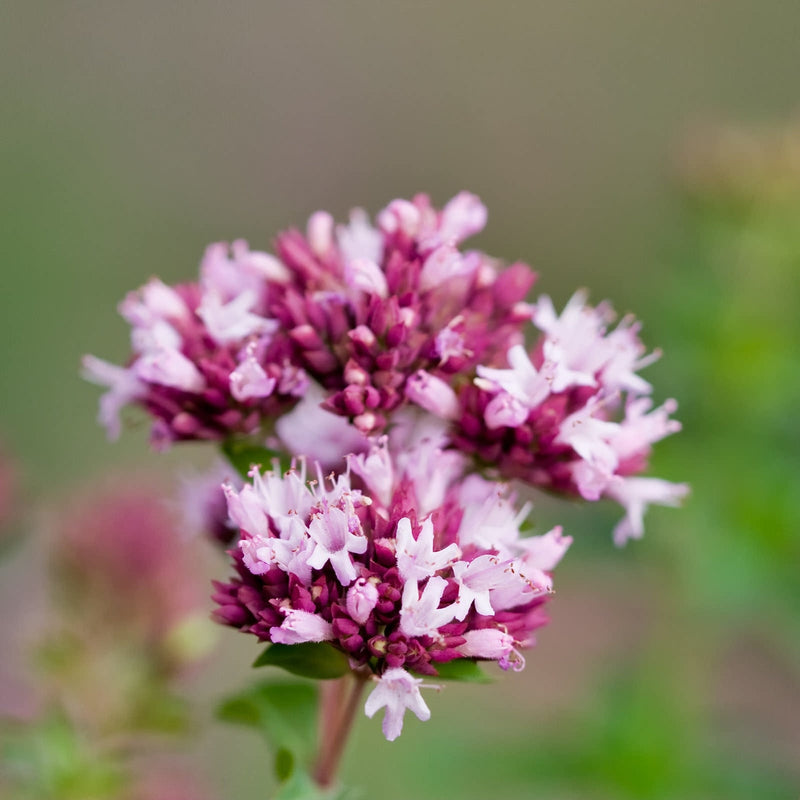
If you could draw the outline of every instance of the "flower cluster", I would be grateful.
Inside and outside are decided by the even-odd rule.
[[[385,438],[368,453],[350,458],[348,472],[307,480],[305,459],[284,475],[276,468],[262,475],[258,469],[251,470],[252,482],[238,491],[227,486],[229,513],[242,531],[238,549],[231,550],[238,576],[228,583],[216,583],[217,619],[266,641],[287,644],[327,641],[348,655],[352,668],[370,670],[379,680],[365,706],[369,717],[386,705],[383,729],[388,740],[399,736],[406,707],[423,720],[430,716],[419,690],[423,675],[437,676],[437,666],[458,659],[490,659],[516,671],[525,665],[519,649],[531,645],[533,631],[547,621],[542,608],[552,588],[550,573],[572,541],[557,528],[540,537],[520,538],[519,527],[528,510],[517,514],[506,488],[473,474],[462,479],[464,460],[447,455],[436,438],[424,438],[396,456]]]
[[[424,675],[435,679],[445,662],[483,658],[517,670],[524,664],[520,650],[531,644],[551,588],[551,572],[571,541],[557,529],[532,539],[519,536],[526,510],[514,511],[512,493],[497,481],[510,480],[592,501],[607,497],[623,505],[626,515],[614,532],[617,543],[641,535],[647,504],[676,505],[687,488],[641,475],[653,444],[681,427],[672,418],[675,400],[653,408],[650,384],[637,373],[659,356],[646,351],[636,321],[626,316],[616,326],[610,305],[589,306],[584,292],[576,293],[559,315],[548,297],[525,301],[536,275],[524,264],[503,265],[480,251],[463,249],[461,243],[484,228],[487,211],[478,198],[464,191],[438,211],[425,195],[393,201],[372,221],[359,209],[341,226],[326,212],[313,213],[304,232],[292,229],[277,236],[274,255],[250,250],[244,242],[211,245],[201,262],[199,282],[170,287],[155,279],[123,301],[119,309],[132,326],[132,357],[125,368],[86,356],[86,377],[109,388],[100,403],[100,418],[112,437],[120,432],[119,412],[128,403],[144,408],[153,417],[152,442],[161,447],[178,440],[203,439],[278,451],[295,465],[287,472],[250,470],[251,484],[226,484],[228,522],[219,516],[220,494],[198,503],[198,517],[225,542],[233,529],[236,578],[216,585],[217,620],[280,646],[324,641],[347,655],[354,670],[379,681],[365,706],[369,716],[385,706],[384,731],[389,739],[399,735],[405,708],[426,719],[429,713],[419,690]]]
[[[169,287],[155,277],[137,292],[129,294],[118,308],[131,327],[132,360],[128,367],[119,367],[92,356],[84,357],[84,376],[110,389],[101,399],[99,419],[114,439],[120,432],[119,411],[132,402],[143,407],[154,417],[151,438],[161,448],[178,439],[223,439],[231,435],[257,432],[263,422],[289,409],[309,386],[306,374],[292,363],[290,343],[276,334],[279,325],[269,314],[271,295],[290,278],[286,269],[274,256],[249,250],[245,242],[235,241],[230,248],[223,244],[210,245],[200,265],[200,282]]]
[[[519,323],[530,315],[523,301],[535,277],[522,263],[501,272],[496,262],[479,252],[460,253],[456,245],[483,227],[487,211],[475,196],[462,192],[437,213],[422,194],[411,201],[394,201],[379,215],[378,228],[373,228],[362,211],[353,211],[349,225],[335,227],[331,217],[320,211],[309,220],[306,236],[293,229],[277,237],[277,256],[249,250],[243,241],[209,246],[201,263],[199,283],[170,287],[155,278],[120,304],[120,312],[132,327],[133,360],[125,369],[88,355],[83,361],[86,377],[110,388],[102,400],[100,418],[112,438],[119,434],[119,410],[130,403],[141,405],[155,418],[152,435],[157,445],[183,439],[224,439],[231,435],[256,432],[282,415],[314,382],[325,390],[324,408],[351,420],[356,429],[369,435],[385,428],[388,414],[408,402],[428,403],[431,392],[444,391],[448,380],[494,358],[520,339]]]
[[[628,316],[609,331],[615,313],[607,303],[591,308],[583,292],[577,292],[558,316],[549,297],[543,295],[532,307],[531,321],[540,333],[529,353],[521,344],[508,350],[506,369],[478,365],[476,380],[462,395],[454,442],[464,451],[474,453],[482,463],[496,467],[503,476],[592,501],[606,496],[624,506],[627,514],[614,530],[615,540],[620,544],[643,533],[643,512],[649,502],[676,506],[689,487],[652,478],[630,477],[644,469],[653,443],[680,429],[680,423],[669,418],[678,406],[673,399],[654,409],[649,395],[653,387],[636,372],[659,357],[659,352],[647,354],[638,336],[640,325]]]
[[[642,514],[649,503],[675,505],[688,491],[684,485],[633,476],[644,470],[652,444],[680,427],[670,416],[677,406],[672,399],[652,410],[650,385],[637,372],[659,356],[647,353],[639,338],[640,325],[628,316],[610,330],[614,315],[610,305],[588,306],[584,292],[576,293],[559,316],[546,295],[533,304],[523,302],[536,276],[521,262],[504,269],[481,251],[459,251],[460,243],[483,228],[487,212],[476,196],[461,192],[437,212],[425,195],[391,202],[372,225],[362,210],[352,212],[349,224],[337,226],[325,211],[311,215],[305,235],[293,229],[277,237],[276,256],[250,250],[243,241],[209,246],[200,267],[200,283],[169,287],[155,279],[123,301],[119,310],[132,326],[133,360],[125,369],[87,355],[84,362],[87,377],[110,387],[101,401],[101,419],[113,437],[119,432],[119,409],[130,402],[145,407],[155,419],[152,440],[161,446],[177,439],[223,439],[242,434],[277,432],[281,448],[340,468],[345,454],[367,450],[369,438],[391,427],[393,415],[411,403],[451,422],[451,446],[474,455],[477,465],[496,469],[501,476],[589,500],[606,497],[621,503],[627,513],[614,532],[617,542],[642,535]],[[531,325],[540,333],[530,351],[524,346],[525,334]]]

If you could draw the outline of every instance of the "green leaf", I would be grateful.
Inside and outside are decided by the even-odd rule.
[[[252,667],[276,666],[298,676],[316,679],[331,679],[341,677],[349,671],[348,657],[327,643],[306,642],[292,645],[271,644],[255,661]]]
[[[280,782],[284,782],[290,778],[295,768],[295,756],[288,748],[281,748],[276,751],[274,766],[274,771],[277,778]]]
[[[491,683],[492,679],[475,660],[462,658],[435,665],[439,676],[443,679],[449,680],[478,683]]]
[[[262,446],[256,445],[248,441],[231,438],[222,443],[222,450],[229,462],[246,481],[248,473],[253,465],[259,465],[266,470],[271,468],[274,459],[278,459],[282,470],[289,469],[288,457],[284,454]]]
[[[261,732],[277,752],[275,767],[279,778],[284,779],[292,772],[294,762],[305,760],[313,753],[316,740],[317,691],[315,685],[290,679],[276,680],[260,682],[226,699],[217,709],[217,717],[223,721],[255,728]],[[288,751],[291,761],[279,753],[282,749]]]

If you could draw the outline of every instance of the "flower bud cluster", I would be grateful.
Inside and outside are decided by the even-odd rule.
[[[614,531],[615,541],[620,544],[643,533],[642,515],[648,503],[676,505],[688,491],[687,485],[632,476],[646,468],[652,444],[682,427],[670,417],[678,405],[671,399],[654,409],[649,395],[653,387],[636,372],[659,357],[659,352],[647,354],[638,336],[640,325],[628,316],[609,331],[615,313],[606,302],[596,307],[587,306],[585,292],[577,292],[558,316],[549,297],[543,296],[532,307],[531,321],[540,333],[530,351],[520,344],[508,350],[506,367],[500,368],[479,365],[474,383],[461,394],[460,415],[454,426],[453,441],[463,451],[475,454],[480,462],[497,468],[502,476],[591,501],[606,497],[621,503],[627,512]]]
[[[372,224],[362,210],[353,210],[348,225],[336,225],[329,213],[316,212],[304,232],[293,229],[276,237],[276,256],[249,250],[244,242],[211,245],[202,260],[199,283],[169,287],[155,279],[123,301],[119,310],[132,326],[133,358],[125,369],[87,355],[84,362],[87,377],[110,388],[101,400],[100,416],[112,436],[119,434],[119,410],[130,402],[145,408],[154,419],[152,438],[157,446],[181,439],[227,439],[233,436],[277,433],[281,448],[339,468],[346,453],[367,451],[370,439],[392,428],[404,407],[418,407],[449,423],[450,447],[472,455],[478,467],[496,469],[500,476],[589,500],[609,498],[622,504],[627,514],[614,532],[617,542],[641,535],[643,510],[651,503],[675,505],[688,491],[684,485],[633,477],[645,468],[652,444],[681,427],[670,416],[677,406],[672,399],[653,410],[650,385],[637,372],[659,356],[647,353],[639,337],[640,325],[628,316],[614,328],[610,305],[588,306],[584,292],[577,292],[559,316],[546,295],[533,304],[523,302],[536,276],[521,262],[504,269],[480,251],[460,251],[460,244],[485,226],[486,210],[477,197],[463,191],[437,211],[425,195],[391,202]],[[523,344],[528,333],[539,334],[530,350]]]
[[[446,663],[466,659],[493,660],[505,669],[520,669],[551,590],[551,573],[571,541],[557,528],[538,538],[519,536],[527,510],[515,511],[513,495],[496,480],[510,480],[592,501],[607,497],[623,505],[626,515],[614,531],[617,543],[642,535],[644,510],[651,503],[676,505],[688,488],[642,476],[653,444],[681,427],[672,418],[674,399],[653,408],[650,384],[637,373],[659,356],[645,351],[636,320],[626,316],[616,326],[610,305],[590,306],[579,291],[559,315],[548,297],[525,302],[536,276],[526,264],[502,265],[482,252],[460,247],[486,223],[486,209],[476,196],[463,191],[438,211],[425,195],[391,202],[372,222],[358,209],[340,226],[326,212],[313,213],[304,232],[292,229],[277,236],[274,255],[253,251],[242,241],[207,248],[198,282],[171,287],[155,279],[125,299],[119,309],[131,326],[132,357],[124,368],[87,355],[84,374],[109,389],[100,401],[100,418],[112,437],[119,433],[121,408],[133,403],[151,414],[154,445],[189,439],[218,440],[229,454],[266,445],[289,456],[293,469],[250,470],[251,483],[224,485],[228,521],[220,516],[221,499],[196,482],[185,491],[198,513],[192,527],[211,527],[223,543],[233,530],[235,578],[215,585],[216,619],[279,646],[323,641],[346,654],[353,669],[377,678],[364,710],[370,716],[385,707],[384,732],[389,740],[399,735],[406,708],[425,720],[430,713],[419,691],[425,675],[435,679]]]
[[[348,656],[353,669],[368,669],[378,676],[377,699],[367,705],[368,712],[392,686],[395,694],[403,687],[398,708],[388,704],[383,729],[390,740],[400,733],[404,709],[425,707],[412,674],[436,676],[438,665],[458,659],[488,659],[518,671],[525,664],[519,649],[532,645],[534,630],[546,622],[543,606],[553,588],[550,573],[572,541],[557,528],[542,536],[521,539],[519,527],[528,509],[518,515],[506,488],[473,474],[462,480],[463,462],[455,465],[436,440],[426,439],[406,450],[405,469],[384,440],[365,455],[351,457],[348,472],[307,480],[305,459],[287,473],[251,471],[252,482],[239,490],[227,486],[229,514],[242,531],[238,549],[230,550],[238,576],[229,582],[216,584],[217,620],[273,643],[329,642]],[[434,470],[445,478],[431,491],[431,474]]]
[[[287,270],[274,256],[249,250],[245,242],[235,241],[230,248],[222,243],[209,246],[200,265],[200,282],[170,287],[154,277],[138,291],[129,294],[118,308],[131,327],[132,359],[127,367],[119,367],[92,356],[83,357],[84,376],[109,388],[101,399],[99,419],[113,439],[120,434],[120,409],[132,403],[144,408],[154,418],[150,440],[160,449],[177,440],[222,440],[232,435],[254,433],[267,421],[291,408],[308,387],[308,377],[291,361],[291,348],[286,339],[276,335],[279,325],[269,314],[270,295],[289,278]]]

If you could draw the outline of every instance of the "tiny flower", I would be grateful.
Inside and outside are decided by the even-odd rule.
[[[556,441],[570,446],[582,458],[599,469],[612,473],[618,462],[618,457],[610,442],[618,433],[620,427],[617,423],[595,416],[602,406],[601,402],[594,398],[581,409],[566,418],[563,422]]]
[[[309,535],[316,545],[307,563],[315,569],[320,569],[329,561],[339,581],[346,587],[356,579],[356,571],[349,553],[361,554],[365,552],[368,543],[351,503],[345,503],[345,510],[334,506],[326,506],[312,520],[308,528]]]
[[[333,236],[334,222],[333,218],[329,213],[322,211],[318,211],[309,218],[307,226],[307,238],[311,247],[315,255],[323,257],[329,253],[333,245]]]
[[[197,314],[204,322],[210,336],[220,344],[231,344],[256,334],[266,334],[274,332],[278,323],[251,312],[258,301],[255,292],[248,289],[225,303],[219,293],[213,290],[205,292],[201,303],[197,310]]]
[[[493,555],[481,555],[469,562],[460,561],[453,565],[453,574],[459,586],[459,593],[457,603],[456,619],[461,620],[465,618],[474,603],[476,613],[485,616],[493,616],[495,612],[491,604],[490,595],[491,590],[501,587],[507,580],[506,571],[509,563],[502,561]]]
[[[438,608],[448,581],[438,576],[435,576],[428,579],[420,595],[417,580],[407,580],[403,591],[400,627],[401,632],[409,636],[439,636],[438,629],[454,619],[456,611],[455,604],[442,608]]]
[[[506,632],[496,628],[483,628],[465,632],[463,636],[465,642],[458,647],[459,652],[466,657],[496,660],[507,659],[514,649],[514,638]]]
[[[626,510],[625,518],[614,528],[614,540],[617,545],[623,545],[630,538],[641,538],[643,534],[643,516],[649,504],[656,504],[676,507],[689,493],[688,484],[677,484],[654,478],[634,477],[623,478],[616,476],[606,490],[607,496],[619,502]]]
[[[358,623],[361,625],[365,624],[376,605],[379,597],[378,589],[373,581],[368,581],[362,578],[360,578],[352,585],[348,591],[346,599],[346,606],[348,614]]]
[[[406,385],[405,392],[407,398],[421,407],[437,416],[447,419],[454,419],[459,414],[459,406],[457,396],[451,387],[443,380],[422,370],[418,370],[414,375],[410,377]]]
[[[425,260],[420,275],[420,289],[424,292],[429,291],[454,278],[470,275],[478,266],[476,260],[462,256],[454,246],[445,244],[435,249]]]
[[[369,223],[369,217],[363,209],[356,209],[351,212],[349,225],[341,225],[336,228],[336,235],[339,247],[345,260],[349,262],[362,258],[374,263],[379,263],[382,257],[383,245],[383,240],[380,232]]]
[[[433,550],[434,529],[429,517],[422,522],[417,539],[414,539],[410,520],[405,517],[398,521],[396,532],[396,548],[397,562],[401,577],[406,581],[421,581],[433,576],[437,572],[453,564],[462,555],[459,547],[454,542],[438,552]]]
[[[229,379],[232,396],[241,402],[254,398],[260,398],[269,397],[275,389],[277,381],[274,377],[268,376],[255,357],[256,343],[252,341],[245,350],[244,358],[235,370],[230,375]]]
[[[289,645],[306,642],[322,642],[333,638],[333,626],[318,615],[301,610],[291,609],[280,609],[286,616],[280,627],[270,627],[270,635],[273,642]]]
[[[262,500],[254,487],[247,484],[237,491],[229,482],[225,482],[223,486],[223,491],[226,497],[229,515],[238,528],[253,536],[266,537],[269,533],[268,517],[265,513]]]
[[[204,377],[191,360],[175,349],[164,349],[156,350],[143,356],[133,365],[133,370],[136,377],[143,381],[195,393],[203,391],[206,387],[206,382]]]
[[[365,292],[374,294],[379,297],[386,298],[388,294],[388,287],[385,275],[374,261],[366,258],[356,258],[346,262],[345,267],[345,280],[352,288],[361,290]]]
[[[520,526],[529,514],[532,505],[528,504],[518,511],[513,507],[514,495],[507,496],[507,487],[487,480],[478,475],[468,475],[460,486],[459,499],[463,512],[458,531],[458,537],[463,547],[473,546],[507,555],[512,554],[520,539]]]
[[[395,481],[393,462],[388,449],[386,437],[382,437],[378,442],[373,444],[368,452],[357,455],[352,454],[348,457],[347,462],[350,469],[363,480],[367,487],[380,502],[384,506],[389,506]]]
[[[487,425],[491,430],[505,427],[517,427],[526,421],[531,409],[519,399],[505,392],[500,392],[494,396],[485,409],[485,420]]]
[[[557,526],[545,534],[524,539],[519,542],[519,546],[524,550],[526,561],[535,565],[543,571],[550,572],[557,566],[572,543],[572,537],[563,535],[562,526]]]
[[[387,740],[394,741],[402,731],[404,714],[407,709],[416,715],[419,720],[426,721],[430,718],[430,711],[423,699],[419,690],[423,684],[423,679],[415,678],[402,668],[393,668],[387,670],[379,679],[377,684],[367,699],[365,706],[365,714],[371,719],[380,708],[386,708],[382,726],[383,733]]]
[[[668,417],[677,410],[677,402],[672,399],[668,400],[659,407],[651,410],[653,403],[649,397],[638,397],[627,402],[625,410],[625,416],[611,440],[611,443],[621,462],[640,454],[649,452],[651,445],[667,436],[680,430],[681,423]]]
[[[511,369],[496,369],[482,366],[478,366],[477,371],[478,376],[484,381],[494,385],[516,400],[520,406],[531,408],[543,401],[550,392],[550,384],[546,375],[536,369],[522,345],[516,345],[508,351],[507,357]]]
[[[442,210],[439,226],[439,234],[443,242],[458,243],[482,231],[486,224],[488,214],[486,208],[476,195],[466,192],[461,192],[450,200]]]
[[[138,291],[129,293],[119,306],[119,310],[122,316],[136,329],[145,329],[150,328],[161,321],[185,322],[190,317],[190,311],[184,300],[174,288],[168,286],[158,279],[153,278]]]
[[[246,241],[240,239],[232,242],[230,246],[224,242],[215,243],[208,246],[200,263],[200,280],[203,290],[214,292],[226,300],[236,298],[246,291],[257,292],[262,291],[266,283],[285,284],[291,277],[286,267],[274,256],[264,252],[251,251]]]
[[[109,391],[100,398],[98,420],[106,429],[108,438],[114,440],[118,438],[121,430],[119,415],[122,408],[145,394],[146,390],[144,383],[130,370],[114,365],[90,355],[85,355],[82,360],[84,377],[92,382],[109,387]]]
[[[402,199],[392,200],[384,210],[379,213],[377,221],[380,229],[386,234],[390,235],[400,232],[411,238],[416,235],[419,228],[421,217],[420,211],[414,203]]]

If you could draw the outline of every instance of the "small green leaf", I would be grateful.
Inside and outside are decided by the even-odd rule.
[[[252,667],[276,666],[298,676],[316,679],[331,679],[341,677],[349,671],[348,657],[327,643],[306,642],[292,645],[271,644],[255,661]]]
[[[295,756],[289,749],[281,747],[276,753],[274,765],[274,771],[278,781],[282,783],[290,778],[295,768]]]
[[[244,479],[248,479],[248,473],[253,465],[259,465],[265,470],[272,468],[273,460],[278,459],[282,470],[288,469],[289,465],[287,458],[284,454],[250,442],[231,438],[222,443],[222,450],[229,462]]]
[[[491,683],[492,679],[475,660],[465,659],[462,658],[434,665],[441,679],[477,683]]]
[[[276,751],[287,750],[291,754],[293,761],[304,760],[313,753],[316,737],[317,692],[315,685],[290,679],[263,681],[226,699],[217,709],[217,717],[224,721],[255,728],[261,731]],[[292,770],[285,757],[278,753],[276,760],[276,771]]]

